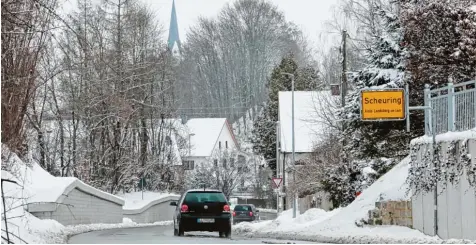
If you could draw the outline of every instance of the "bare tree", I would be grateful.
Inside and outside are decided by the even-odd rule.
[[[182,69],[189,72],[181,75],[179,95],[183,102],[183,107],[188,108],[178,111],[189,116],[204,117],[208,116],[219,117],[227,117],[232,122],[241,117],[251,108],[251,119],[256,118],[256,106],[261,105],[266,98],[267,80],[275,64],[279,62],[283,56],[293,52],[300,62],[308,64],[309,58],[302,49],[306,48],[304,36],[295,25],[286,21],[283,14],[269,1],[240,0],[224,7],[220,13],[217,19],[199,19],[198,23],[190,31],[187,37],[187,42],[184,46]]]
[[[114,193],[120,190],[131,190],[137,187],[139,180],[147,176],[146,172],[158,174],[147,177],[159,181],[173,182],[168,176],[173,172],[170,158],[172,147],[167,144],[167,138],[173,134],[174,126],[164,119],[173,115],[173,87],[175,72],[175,59],[169,55],[161,38],[162,30],[154,14],[144,5],[132,0],[121,0],[109,1],[96,5],[89,0],[78,0],[78,10],[60,21],[64,27],[48,40],[48,55],[43,57],[41,69],[41,84],[36,91],[38,98],[30,109],[30,123],[38,136],[38,159],[46,163],[46,169],[55,175],[68,176],[75,176],[98,188]],[[148,188],[163,188],[163,184],[156,184],[152,183]],[[46,129],[52,133],[45,134]]]
[[[215,188],[221,190],[229,198],[233,191],[237,191],[240,184],[252,176],[252,170],[245,158],[239,157],[240,153],[234,150],[224,151],[216,150],[208,160],[204,164],[196,166],[194,170],[187,173],[187,180],[186,185],[190,188],[200,188],[204,187],[209,188]]]
[[[2,60],[2,128],[2,142],[8,145],[13,152],[24,154],[26,149],[24,145],[25,133],[25,117],[29,104],[34,98],[34,90],[38,75],[37,68],[38,61],[45,50],[45,42],[51,27],[53,16],[52,12],[56,6],[56,0],[48,0],[39,2],[31,0],[18,1],[2,0]]]

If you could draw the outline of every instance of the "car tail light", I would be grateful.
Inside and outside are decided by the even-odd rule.
[[[249,212],[249,216],[253,216],[253,212]]]
[[[232,214],[234,215],[232,216],[236,216],[236,212],[234,210]]]
[[[181,212],[188,212],[188,206],[184,204],[184,205],[181,206]]]
[[[224,205],[223,210],[225,212],[230,212],[230,206],[228,205]]]

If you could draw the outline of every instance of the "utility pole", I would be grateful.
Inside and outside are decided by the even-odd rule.
[[[279,137],[280,139],[279,125],[280,125],[278,120],[276,123],[276,160],[275,158],[276,164],[276,176],[278,179],[281,175],[281,173],[279,161],[279,148],[280,142]],[[279,209],[280,197],[279,192],[280,194],[280,187],[279,185],[276,189],[277,195],[276,193],[277,201],[276,203],[277,207],[277,212],[279,215]]]
[[[347,31],[343,29],[342,34],[342,74],[341,93],[341,101],[343,109],[345,106],[345,97],[347,93],[347,65],[346,67],[347,62],[346,49],[346,45]]]
[[[342,71],[341,92],[341,99],[342,109],[346,108],[345,107],[345,99],[347,92],[347,42],[346,40],[348,35],[346,30],[342,30],[342,46],[341,50],[342,54]],[[344,150],[341,161],[346,162],[347,160],[346,152]],[[344,133],[346,126],[346,122],[342,120],[342,132]],[[346,141],[345,136],[342,141],[342,147],[344,148],[346,144]],[[350,167],[353,168],[352,163],[351,163]]]

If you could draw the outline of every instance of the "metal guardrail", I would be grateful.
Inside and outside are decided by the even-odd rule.
[[[448,83],[447,86],[440,88],[431,90],[426,84],[424,92],[425,96],[425,106],[431,107],[431,111],[425,110],[425,135],[432,135],[431,129],[435,130],[435,134],[445,133],[450,131],[455,132],[469,130],[476,127],[476,80],[457,84]]]

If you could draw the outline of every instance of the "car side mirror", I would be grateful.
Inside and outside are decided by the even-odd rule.
[[[170,206],[177,206],[177,202],[176,201],[172,201],[171,203],[170,201]]]

